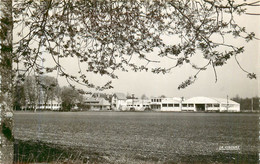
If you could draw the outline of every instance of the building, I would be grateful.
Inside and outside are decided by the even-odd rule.
[[[160,111],[162,107],[162,98],[151,98],[151,101],[150,106],[152,110],[156,111]]]
[[[97,111],[106,110],[110,110],[110,103],[102,97],[98,97],[96,98],[92,97],[86,100],[85,101],[85,105],[87,105],[88,106],[90,110]]]
[[[181,103],[182,99],[180,98],[175,97],[171,98],[152,98],[151,101],[150,105],[152,110],[157,111],[181,111]]]
[[[182,111],[208,111],[231,112],[239,112],[240,110],[240,104],[232,100],[228,99],[218,98],[200,97],[194,97],[183,101],[182,104]]]
[[[140,111],[149,110],[150,108],[150,100],[144,99],[128,99],[126,100],[127,104],[127,110],[132,111]]]
[[[61,101],[53,100],[51,100],[45,103],[41,102],[40,102],[36,104],[29,104],[29,103],[22,107],[22,110],[28,110],[26,109],[32,110],[30,109],[36,110],[34,109],[39,110],[48,110],[57,111],[61,110]]]
[[[127,99],[125,95],[126,94],[120,93],[114,93],[112,97],[111,104],[112,109],[118,111],[127,110],[127,101],[126,101]]]

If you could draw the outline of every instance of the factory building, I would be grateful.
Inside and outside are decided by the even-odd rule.
[[[181,111],[210,111],[229,112],[239,112],[240,110],[240,104],[232,100],[228,99],[218,98],[200,97],[192,97],[192,98],[185,100],[182,103]]]

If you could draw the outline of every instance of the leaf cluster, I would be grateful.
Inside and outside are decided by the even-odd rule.
[[[180,67],[185,64],[189,64],[199,72],[205,70],[210,66],[214,68],[225,64],[232,57],[244,52],[243,47],[239,47],[225,43],[226,36],[243,39],[249,41],[255,38],[255,34],[247,32],[245,28],[237,24],[234,17],[236,15],[243,15],[246,11],[246,7],[255,3],[246,3],[238,4],[230,0],[217,0],[211,1],[205,0],[193,1],[189,0],[161,1],[94,1],[90,0],[84,1],[57,1],[53,0],[39,1],[23,0],[25,1],[17,1],[14,5],[13,10],[15,26],[22,28],[18,33],[20,38],[18,42],[14,44],[15,51],[14,52],[17,56],[15,61],[24,65],[27,71],[32,70],[38,74],[42,74],[57,71],[59,75],[64,77],[70,81],[74,81],[91,88],[95,88],[99,90],[108,89],[112,87],[110,81],[103,86],[97,86],[89,81],[86,72],[89,72],[112,78],[117,78],[115,70],[126,71],[130,70],[139,71],[151,71],[155,73],[166,73],[176,67]],[[65,70],[60,61],[61,60],[70,57],[78,59],[79,72],[77,76],[71,75]],[[148,64],[154,62],[158,63],[160,60],[153,60],[149,53],[156,53],[155,49],[159,50],[156,55],[158,59],[165,58],[175,61],[172,67],[164,68],[161,66],[150,68]],[[195,55],[202,54],[202,60],[207,59],[209,63],[205,66],[199,67],[189,59]],[[55,67],[42,66],[45,56],[52,59],[55,64]],[[164,35],[175,39],[170,44],[166,44],[163,40]],[[138,62],[131,62],[134,57],[147,62],[146,64],[138,64]],[[187,80],[180,88],[184,88],[194,80]],[[222,42],[214,39],[214,35],[222,38]],[[253,74],[249,73],[247,77],[254,78]],[[214,72],[217,80],[216,71]]]

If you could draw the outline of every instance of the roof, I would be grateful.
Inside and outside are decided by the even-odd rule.
[[[179,103],[181,102],[181,98],[176,97],[173,97],[169,98],[161,98],[162,102],[166,102]]]
[[[86,98],[85,102],[98,101],[98,98],[95,98],[91,97],[87,99]]]
[[[92,105],[98,105],[101,106],[99,105],[104,106],[109,106],[110,104],[108,101],[103,98],[90,98],[86,100],[85,103]]]
[[[227,104],[228,101],[228,104],[238,104],[238,103],[232,100],[228,99],[228,100],[223,98],[219,98],[203,97],[193,97],[188,99],[182,102],[185,103],[190,103],[205,104]]]
[[[126,100],[127,99],[125,95],[126,94],[120,93],[114,93],[114,96],[118,98],[120,100]]]
[[[100,105],[105,106],[110,106],[110,103],[106,100],[103,98],[102,97],[99,103]]]
[[[131,104],[149,104],[150,102],[150,100],[134,99],[127,99],[126,101],[128,105]]]
[[[105,93],[93,93],[91,97],[96,98],[100,98],[98,97],[108,99],[109,97],[109,95]]]
[[[220,98],[212,98],[219,102],[223,104],[227,103],[230,104],[240,104],[230,99],[226,100],[228,99]]]

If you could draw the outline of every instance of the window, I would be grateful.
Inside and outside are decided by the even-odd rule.
[[[167,104],[162,104],[162,107],[167,107]]]
[[[174,104],[174,107],[179,107],[179,104]]]
[[[214,107],[219,107],[219,104],[214,104]]]
[[[207,107],[212,107],[212,104],[207,104]]]
[[[182,104],[183,107],[187,107],[187,104]]]
[[[188,104],[188,107],[194,107],[194,104]]]
[[[168,107],[173,107],[173,104],[168,104]]]
[[[159,99],[159,102],[161,102],[161,99]]]

